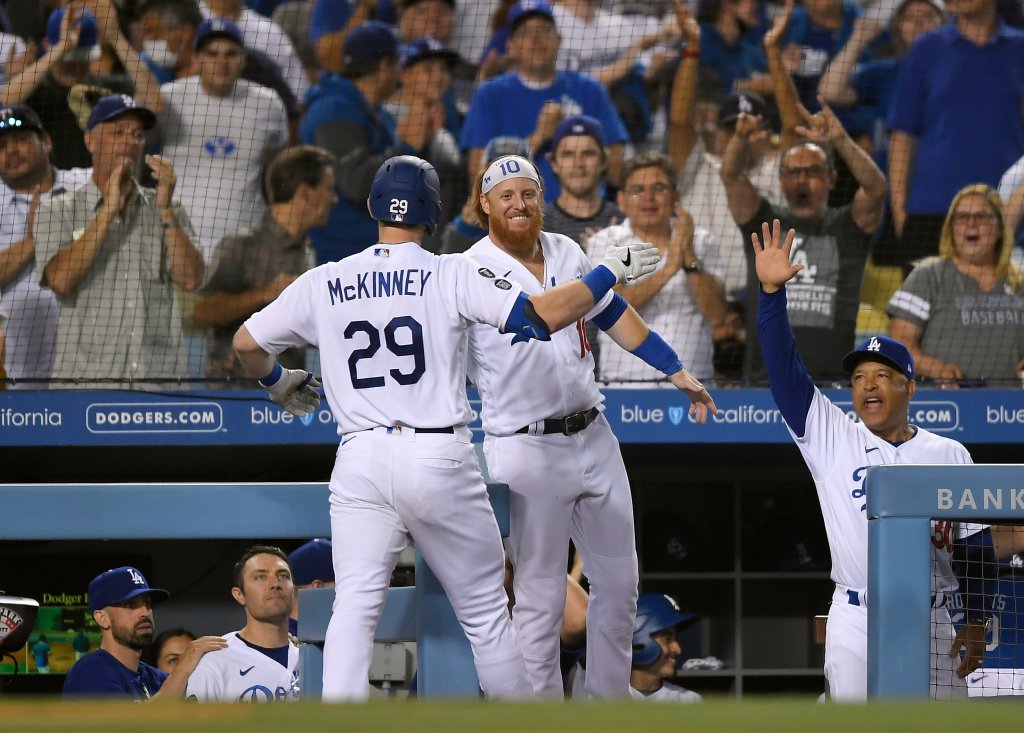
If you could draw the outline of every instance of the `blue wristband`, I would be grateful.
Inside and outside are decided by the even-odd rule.
[[[282,376],[283,370],[280,364],[276,360],[270,373],[265,377],[259,380],[258,380],[262,387],[270,387],[277,383]]]
[[[633,354],[651,366],[661,371],[668,376],[672,375],[683,369],[683,365],[678,356],[662,337],[653,330],[649,330],[648,335],[640,345],[632,350]]]
[[[590,289],[593,295],[595,303],[599,302],[604,296],[617,282],[617,277],[609,268],[602,265],[598,265],[585,275],[581,277],[581,281]]]

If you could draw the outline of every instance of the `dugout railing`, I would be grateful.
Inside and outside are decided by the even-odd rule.
[[[95,484],[0,484],[0,538],[6,541],[83,540],[305,539],[330,536],[329,485],[318,483],[99,483]],[[479,690],[471,649],[437,578],[417,551],[414,588],[397,588],[388,594],[378,635],[380,641],[413,640],[417,642],[417,694],[428,697],[477,697]],[[322,641],[330,605],[320,598],[303,611],[299,637]],[[323,664],[317,646],[310,645],[303,664],[305,697],[319,697],[321,680],[315,676]],[[504,484],[488,483],[488,493],[503,537],[508,535],[508,489]],[[4,589],[17,594],[18,588]]]
[[[865,481],[869,527],[868,566],[868,694],[871,699],[928,699],[930,684],[930,585],[932,574],[931,562],[930,521],[935,519],[994,524],[1024,523],[1024,465],[938,465],[918,466],[900,465],[869,467]]]

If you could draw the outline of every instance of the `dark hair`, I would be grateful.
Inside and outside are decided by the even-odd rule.
[[[140,20],[149,13],[155,13],[163,20],[176,29],[186,26],[196,28],[202,23],[203,17],[198,7],[198,3],[193,0],[147,0],[137,7],[134,16],[135,20]]]
[[[621,178],[623,187],[631,175],[642,169],[651,168],[658,168],[666,174],[672,187],[676,188],[676,180],[677,172],[670,158],[665,154],[653,151],[638,154],[629,159],[624,163]]]
[[[326,149],[310,145],[302,145],[288,148],[279,153],[270,164],[266,177],[267,199],[270,204],[286,203],[292,200],[300,185],[304,183],[311,187],[316,187],[322,183],[327,169],[334,166],[334,158]]]
[[[243,588],[244,568],[248,561],[254,556],[262,554],[270,554],[284,560],[285,564],[290,568],[287,555],[278,547],[274,546],[257,544],[252,546],[245,551],[233,567],[233,587]]]
[[[143,652],[141,656],[142,661],[154,667],[158,666],[159,659],[162,652],[162,648],[169,639],[181,636],[187,637],[194,641],[197,637],[193,632],[182,627],[175,627],[164,631],[157,635],[152,642]]]

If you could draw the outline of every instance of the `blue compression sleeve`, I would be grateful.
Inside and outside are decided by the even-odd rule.
[[[683,369],[683,364],[673,349],[664,341],[662,337],[653,330],[649,330],[647,336],[639,346],[632,350],[633,354],[655,368],[670,376]]]
[[[617,279],[614,273],[607,267],[603,265],[598,265],[585,275],[581,277],[581,281],[590,289],[593,295],[595,303],[599,302],[610,289],[616,285]]]
[[[505,326],[502,332],[515,334],[512,343],[523,342],[533,339],[541,341],[550,341],[550,328],[539,315],[525,293],[520,292],[506,320]]]
[[[795,339],[788,319],[786,291],[784,287],[772,294],[761,291],[758,314],[758,334],[774,400],[786,422],[798,438],[805,434],[807,414],[814,394],[814,384],[796,349]]]
[[[592,319],[592,322],[604,331],[608,331],[619,319],[628,307],[626,300],[619,294],[615,293],[612,300],[609,305]]]

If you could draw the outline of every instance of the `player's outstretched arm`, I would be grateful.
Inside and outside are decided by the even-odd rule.
[[[271,400],[293,415],[301,417],[314,412],[320,402],[320,395],[316,390],[322,384],[310,373],[300,369],[284,369],[269,353],[259,346],[245,325],[239,328],[233,340],[233,346],[240,361],[249,375],[259,380],[260,386],[267,390]]]
[[[570,325],[584,316],[616,285],[631,282],[654,271],[661,257],[653,244],[642,242],[621,246],[616,243],[610,244],[601,262],[590,272],[578,280],[560,285],[540,295],[531,295],[530,300],[539,316],[548,326],[551,333]]]
[[[174,669],[169,675],[160,689],[152,698],[174,699],[183,697],[186,691],[188,679],[205,654],[226,648],[228,642],[220,636],[204,636],[191,642],[179,659],[178,663]]]
[[[708,410],[717,416],[717,408],[711,396],[699,381],[686,371],[674,349],[646,324],[636,310],[617,295],[615,300],[593,320],[601,328],[620,346],[668,376],[674,385],[690,398],[691,404],[689,412],[700,425],[706,423]]]
[[[791,265],[790,257],[795,231],[791,229],[783,241],[780,221],[775,219],[771,228],[767,222],[762,224],[763,245],[756,232],[751,235],[755,256],[755,268],[761,287],[758,311],[758,334],[774,400],[786,422],[797,437],[802,437],[805,431],[807,414],[814,395],[814,384],[797,352],[795,340],[788,317],[784,284],[803,268],[803,264]]]

